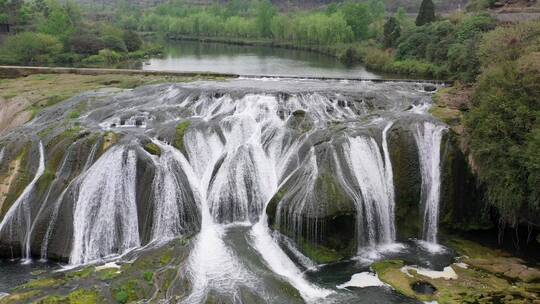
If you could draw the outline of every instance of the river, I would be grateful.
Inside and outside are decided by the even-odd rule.
[[[306,51],[260,46],[248,46],[217,43],[186,41],[169,41],[165,43],[164,54],[161,58],[151,58],[140,67],[144,70],[213,72],[246,75],[288,76],[313,77],[359,78],[368,79],[378,79],[380,76],[367,70],[364,66],[358,64],[350,66],[345,65],[335,58],[322,54]]]

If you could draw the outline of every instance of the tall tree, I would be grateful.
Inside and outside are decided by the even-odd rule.
[[[423,0],[420,7],[418,15],[416,21],[416,25],[419,26],[433,22],[435,19],[435,8],[432,0]]]
[[[369,24],[373,21],[373,17],[371,13],[368,4],[364,3],[359,3],[348,1],[342,5],[340,11],[344,18],[346,22],[352,30],[356,39],[363,39],[369,37]]]
[[[400,26],[398,20],[394,17],[390,17],[384,26],[384,30],[383,43],[385,47],[389,48],[393,47],[397,45],[397,42],[401,34],[401,31]]]
[[[258,5],[257,9],[256,18],[256,24],[259,31],[262,37],[270,37],[272,33],[271,30],[271,23],[272,19],[276,13],[276,10],[272,4],[269,0],[262,0]]]

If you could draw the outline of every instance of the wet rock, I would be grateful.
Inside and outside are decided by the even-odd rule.
[[[425,85],[424,85],[423,89],[425,90],[423,91],[429,92],[433,92],[437,90],[437,87],[435,85],[427,84]]]

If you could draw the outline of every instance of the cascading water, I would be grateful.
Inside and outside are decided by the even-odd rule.
[[[198,215],[196,211],[198,207],[186,176],[183,168],[188,168],[187,161],[179,151],[168,145],[163,144],[158,141],[153,141],[162,151],[160,156],[156,161],[157,172],[152,185],[155,205],[153,224],[151,235],[151,240],[165,241],[175,237],[180,236],[195,230],[198,225]]]
[[[37,222],[38,221],[34,220],[31,225],[25,237],[24,248],[23,247],[24,252],[23,259],[30,261],[31,259],[31,243],[32,233],[34,230]],[[57,184],[59,179],[55,177],[55,178],[49,187],[46,195],[39,209],[35,218],[38,219],[43,210],[48,207],[47,203],[52,191]],[[60,177],[64,171],[68,155],[69,155],[69,150],[68,153],[65,155],[61,165],[58,171]]]
[[[136,156],[134,151],[124,146],[115,146],[105,153],[88,171],[83,178],[79,186],[80,190],[73,212],[73,242],[70,257],[70,263],[75,264],[85,263],[136,247],[140,246],[139,232],[137,220],[137,210],[135,196],[136,162]]]
[[[45,155],[43,143],[40,140],[39,147],[39,164],[33,179],[31,181],[26,187],[21,194],[8,210],[0,224],[0,239],[7,233],[10,238],[12,237],[13,229],[19,229],[18,234],[21,244],[23,244],[26,238],[26,234],[30,233],[32,221],[31,214],[30,197],[38,180],[43,174],[45,170]],[[22,253],[23,257],[30,257],[22,245]],[[20,230],[24,228],[24,232]]]
[[[395,241],[394,210],[394,190],[391,164],[389,160],[388,151],[387,147],[383,149],[384,156],[383,156],[376,141],[372,138],[360,136],[349,138],[343,147],[347,165],[353,173],[353,180],[349,181],[350,186],[348,187],[352,193],[357,209],[357,232],[359,249],[365,246],[374,246],[378,244],[387,244]],[[387,126],[382,136],[386,136]]]
[[[70,264],[79,265],[121,255],[133,248],[149,244],[167,242],[174,238],[195,235],[190,241],[189,256],[177,267],[178,274],[165,293],[166,300],[200,304],[217,296],[238,301],[244,291],[265,302],[273,302],[273,289],[265,283],[275,280],[296,288],[305,301],[322,301],[334,291],[311,283],[299,267],[315,269],[320,261],[311,256],[304,245],[325,246],[326,228],[340,220],[340,227],[353,231],[345,237],[358,244],[357,253],[363,248],[393,243],[396,239],[394,181],[388,138],[391,129],[400,128],[400,114],[408,109],[412,100],[425,100],[421,91],[395,89],[408,98],[388,97],[384,94],[357,94],[362,90],[378,86],[371,83],[336,83],[326,88],[319,88],[320,83],[308,84],[307,90],[290,85],[283,94],[273,81],[267,81],[265,91],[230,87],[219,83],[211,90],[193,85],[168,85],[124,92],[108,100],[92,104],[97,108],[82,116],[79,122],[91,135],[81,132],[76,141],[92,145],[89,151],[74,151],[88,156],[83,163],[78,159],[65,170],[66,153],[56,174],[67,176],[49,185],[43,204],[33,219],[24,222],[20,230],[26,232],[23,256],[30,257],[30,246],[41,245],[41,258],[69,258]],[[426,235],[436,234],[437,214],[440,177],[432,170],[439,167],[441,131],[437,134],[439,126],[424,123],[418,126],[415,135],[419,148],[422,167],[422,196],[425,201]],[[0,227],[0,236],[7,217],[15,212],[10,209]],[[424,113],[407,114],[424,121]],[[43,148],[40,144],[40,163],[44,163]],[[26,205],[22,194],[15,204]],[[23,192],[32,192],[34,181]],[[180,123],[190,126],[181,131]],[[65,243],[57,240],[63,237],[69,238]],[[346,86],[343,91],[333,86]],[[38,170],[35,180],[43,173]],[[335,244],[343,239],[332,239]]]
[[[421,194],[422,202],[424,225],[422,239],[430,243],[437,243],[437,238],[439,215],[440,189],[441,185],[441,145],[442,137],[446,127],[442,125],[438,125],[428,121],[415,126],[414,135],[418,147],[422,180]]]

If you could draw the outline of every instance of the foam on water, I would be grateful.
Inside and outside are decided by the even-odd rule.
[[[353,275],[349,281],[342,284],[335,286],[339,289],[345,289],[348,287],[357,287],[361,288],[370,287],[377,287],[388,286],[378,278],[377,274],[369,272],[358,273]]]

